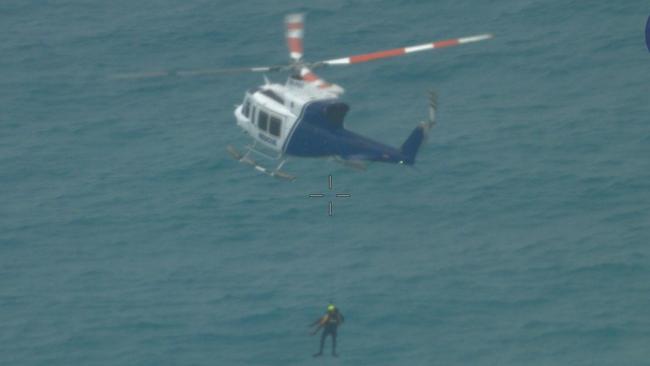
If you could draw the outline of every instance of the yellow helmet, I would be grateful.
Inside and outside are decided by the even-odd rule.
[[[334,312],[336,309],[335,305],[331,304],[329,304],[327,308],[327,311],[330,312]]]

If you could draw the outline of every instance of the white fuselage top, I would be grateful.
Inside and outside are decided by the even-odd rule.
[[[235,108],[234,113],[238,126],[255,139],[256,142],[280,155],[284,152],[305,105],[313,100],[335,99],[342,93],[342,89],[322,89],[306,83],[301,80],[290,77],[285,84],[268,83],[246,93],[243,103]]]

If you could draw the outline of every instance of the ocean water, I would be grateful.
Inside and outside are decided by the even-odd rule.
[[[648,365],[650,354],[650,55],[643,40],[649,8],[646,1],[505,0],[501,1],[245,1],[4,1],[0,5],[0,356],[1,365]],[[276,181],[230,159],[224,147],[248,143],[231,114],[245,90],[264,82],[259,74],[115,81],[111,74],[144,70],[253,66],[287,62],[282,17],[295,11],[306,13],[305,58],[313,61],[487,32],[496,36],[487,42],[318,72],[321,76],[346,88],[343,100],[352,105],[345,124],[350,129],[397,147],[427,112],[426,92],[433,88],[439,95],[438,121],[414,168],[374,164],[365,172],[354,171],[324,159],[292,159],[285,169],[299,178],[293,182]],[[307,324],[322,314],[331,299],[347,318],[339,333],[339,359],[326,356],[314,361],[319,339],[308,335]],[[328,175],[333,177],[333,193],[351,193],[351,198],[334,198],[334,217],[327,216],[327,198],[307,198],[310,193],[328,192]],[[268,74],[276,82],[286,75]]]

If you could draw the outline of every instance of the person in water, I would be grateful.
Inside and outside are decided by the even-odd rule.
[[[317,357],[322,356],[325,340],[328,335],[331,335],[332,341],[332,354],[334,357],[338,356],[336,352],[336,339],[338,326],[342,324],[344,320],[343,315],[338,310],[334,304],[328,305],[326,314],[314,322],[310,326],[318,325],[316,329],[311,333],[314,335],[323,327],[323,331],[321,335],[320,346],[320,351],[312,356]]]

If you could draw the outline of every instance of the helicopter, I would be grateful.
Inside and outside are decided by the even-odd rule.
[[[351,168],[363,170],[368,162],[377,162],[413,165],[417,154],[428,132],[435,125],[436,95],[431,91],[429,98],[429,113],[428,120],[418,125],[399,148],[389,146],[348,130],[344,126],[344,119],[349,109],[349,105],[339,100],[344,91],[341,86],[324,80],[312,71],[320,67],[349,65],[486,40],[492,38],[492,34],[483,34],[422,44],[315,62],[306,62],[303,58],[304,14],[288,14],[285,19],[286,37],[290,61],[289,65],[283,65],[188,71],[164,71],[141,74],[122,74],[117,78],[173,76],[189,76],[238,72],[288,72],[289,76],[284,84],[272,83],[264,75],[264,84],[246,91],[242,103],[235,106],[234,115],[238,126],[253,139],[252,144],[246,145],[243,152],[230,145],[226,149],[235,160],[252,166],[259,172],[278,178],[292,180],[296,177],[281,170],[290,157],[322,157],[331,158]],[[254,156],[274,161],[274,167],[269,168],[258,163]]]

